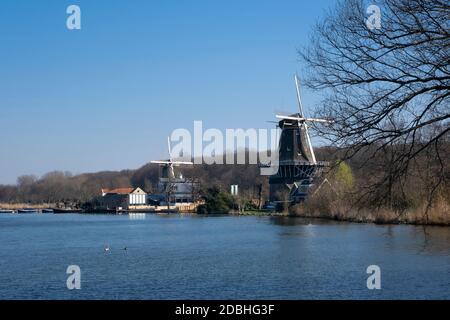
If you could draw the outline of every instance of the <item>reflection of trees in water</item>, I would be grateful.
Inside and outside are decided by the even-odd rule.
[[[450,254],[450,227],[431,226],[397,225],[386,225],[386,231],[382,234],[387,242],[387,248],[391,249],[402,248],[406,248],[417,254],[425,254],[429,253],[438,254]]]
[[[426,249],[429,245],[430,241],[430,234],[427,230],[426,226],[422,226],[423,236],[423,247],[421,251],[422,252],[426,251]]]
[[[450,254],[450,227],[432,226],[422,226],[418,227],[415,227],[415,233],[422,238],[422,246],[418,253],[435,253]]]
[[[422,226],[403,226],[403,228],[408,228],[407,236],[406,240],[410,237],[410,245],[414,246],[414,251],[418,254],[425,254],[429,253],[438,254],[450,254],[450,227],[430,226]]]
[[[414,254],[450,254],[450,227],[430,226],[398,225],[388,225],[360,224],[313,218],[290,217],[282,216],[273,216],[269,218],[269,223],[274,225],[287,227],[312,225],[316,226],[335,225],[340,225],[344,227],[340,232],[349,232],[354,228],[355,231],[363,227],[383,228],[382,232],[378,233],[379,238],[374,237],[372,241],[384,241],[386,250],[403,250],[405,249]],[[320,228],[317,228],[315,233],[320,237]]]
[[[323,219],[313,218],[294,217],[282,216],[272,216],[269,218],[269,222],[274,225],[286,226],[307,225],[321,225],[342,224],[346,224],[346,223]]]

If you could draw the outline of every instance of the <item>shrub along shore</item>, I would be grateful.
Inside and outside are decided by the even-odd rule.
[[[402,212],[398,212],[384,208],[376,210],[360,209],[340,207],[335,209],[335,211],[319,211],[312,208],[306,204],[299,204],[292,207],[287,212],[273,212],[262,210],[252,210],[239,212],[235,211],[229,213],[244,216],[274,216],[291,217],[321,219],[357,223],[392,224],[430,225],[441,226],[450,226],[450,207],[442,202],[441,207],[437,208],[429,209],[428,216],[423,214],[426,208],[418,210],[413,210]]]
[[[386,208],[372,209],[359,209],[341,205],[336,205],[333,211],[323,211],[315,210],[309,205],[304,206],[300,205],[294,206],[290,211],[289,215],[292,216],[308,218],[317,218],[360,223],[393,224],[435,225],[442,226],[450,226],[450,208],[448,204],[441,202],[432,208],[429,208],[427,214],[425,206],[418,209],[412,209],[401,212]]]

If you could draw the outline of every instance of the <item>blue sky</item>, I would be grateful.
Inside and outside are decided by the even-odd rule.
[[[193,120],[202,120],[205,128],[261,128],[270,127],[276,110],[296,111],[295,92],[292,77],[295,72],[301,73],[302,67],[296,51],[308,42],[308,34],[316,21],[335,2],[331,0],[299,1],[232,0],[186,1],[70,1],[56,0],[38,1],[2,0],[0,8],[0,183],[14,183],[20,174],[41,175],[54,169],[76,173],[137,168],[153,159],[166,158],[166,137],[176,128],[193,129]],[[71,3],[81,7],[81,30],[67,30],[66,25],[66,9]],[[310,114],[318,97],[304,90],[303,102]]]

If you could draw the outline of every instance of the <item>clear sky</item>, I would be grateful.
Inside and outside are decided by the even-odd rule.
[[[49,0],[45,1],[1,0],[0,6],[0,184],[15,183],[18,176],[24,174],[41,175],[54,169],[77,173],[138,168],[153,159],[167,158],[166,137],[176,128],[193,129],[193,120],[203,120],[204,128],[263,128],[272,126],[266,120],[274,120],[275,110],[297,111],[292,75],[303,70],[296,51],[308,42],[308,34],[318,18],[334,4],[333,0],[296,1],[235,0],[135,1],[89,0],[81,1]],[[67,30],[66,25],[66,9],[71,3],[81,7],[81,30]],[[310,113],[318,98],[305,90],[303,102]]]

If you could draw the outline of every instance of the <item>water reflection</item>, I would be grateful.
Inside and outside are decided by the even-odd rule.
[[[146,219],[146,214],[144,213],[129,213],[128,216],[129,220],[142,220]]]
[[[328,225],[341,224],[345,224],[345,223],[333,220],[329,220],[316,218],[304,218],[300,217],[280,216],[270,216],[269,221],[271,224],[283,226],[288,226],[311,225]]]
[[[273,216],[268,219],[270,224],[283,227],[301,227],[326,226],[328,234],[336,233],[342,237],[342,233],[351,230],[358,232],[362,230],[367,231],[361,233],[359,242],[361,242],[361,237],[374,242],[382,242],[385,249],[389,250],[406,249],[417,254],[431,254],[450,255],[450,227],[434,226],[398,225],[383,225],[352,223],[330,220],[314,218],[310,218]],[[280,231],[280,235],[288,235],[315,236],[314,228],[296,228],[296,229]]]

